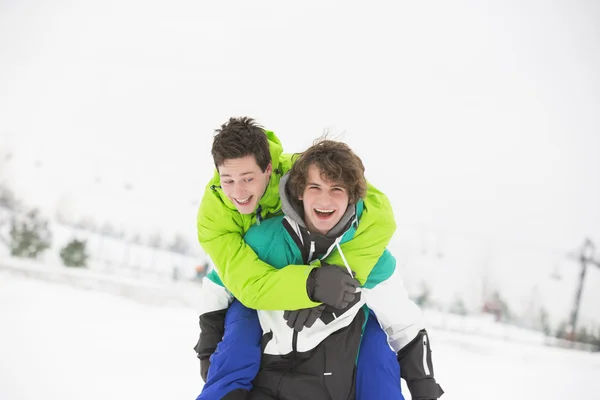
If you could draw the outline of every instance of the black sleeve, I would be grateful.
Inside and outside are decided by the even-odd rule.
[[[398,360],[400,364],[401,377],[404,378],[414,400],[425,400],[438,399],[444,392],[440,386],[435,380],[431,353],[431,349],[428,336],[426,330],[421,330],[413,340],[398,352]]]
[[[202,314],[199,318],[199,323],[201,331],[198,342],[194,348],[197,354],[197,357],[201,359],[210,357],[215,350],[219,342],[221,342],[224,334],[224,326],[227,309],[223,309]]]

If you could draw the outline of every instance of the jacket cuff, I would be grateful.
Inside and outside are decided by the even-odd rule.
[[[316,287],[316,276],[315,278],[316,269],[313,269],[309,274],[306,282],[306,286],[307,294],[309,298],[311,301],[315,302],[314,296],[314,292]]]
[[[427,400],[438,399],[444,392],[440,385],[432,378],[428,378],[424,379],[420,379],[409,382],[407,384],[413,400]]]

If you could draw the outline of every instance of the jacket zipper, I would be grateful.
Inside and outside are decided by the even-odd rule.
[[[261,214],[262,210],[262,206],[259,204],[257,209],[256,212],[256,223],[259,227],[263,218]]]
[[[280,393],[282,384],[284,379],[287,374],[292,372],[296,366],[297,362],[297,342],[298,332],[294,330],[293,329],[292,346],[292,364],[287,371],[284,372],[280,380],[279,381],[276,391],[277,398],[279,398]]]
[[[297,351],[297,346],[298,332],[295,330],[293,330],[292,346],[294,361],[294,365],[296,361]]]

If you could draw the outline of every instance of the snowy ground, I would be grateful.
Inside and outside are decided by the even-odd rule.
[[[201,389],[197,360],[192,349],[198,334],[197,316],[193,310],[147,306],[114,295],[72,288],[62,284],[44,282],[0,273],[0,353],[2,360],[0,364],[0,399],[13,400],[36,399],[86,400],[127,399],[193,399]]]
[[[39,398],[68,400],[125,399],[194,399],[201,388],[197,362],[191,349],[197,337],[197,315],[192,308],[170,308],[146,305],[114,295],[70,287],[65,284],[41,281],[0,271],[0,399],[18,400]],[[468,334],[431,330],[437,377],[447,392],[443,399],[479,400],[512,399],[594,399],[600,391],[600,355],[528,344],[519,344]]]

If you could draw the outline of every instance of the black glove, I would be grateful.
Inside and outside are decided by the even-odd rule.
[[[284,312],[284,318],[287,322],[288,326],[298,332],[301,332],[304,326],[308,328],[312,327],[313,325],[320,316],[325,308],[325,304],[323,304],[318,306],[310,308]]]
[[[311,271],[307,280],[307,292],[312,301],[324,303],[338,309],[344,309],[354,300],[356,289],[361,285],[358,281],[348,274],[347,270],[342,267],[323,263],[321,267],[315,268]]]
[[[397,357],[400,364],[401,376],[406,382],[413,400],[434,400],[439,398],[444,392],[440,386],[435,380],[434,375],[431,352],[428,336],[426,330],[421,330],[414,339],[397,353]]]
[[[210,358],[201,358],[200,361],[200,373],[203,380],[206,384],[207,379],[208,371],[211,364],[210,362]]]

